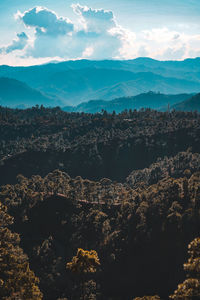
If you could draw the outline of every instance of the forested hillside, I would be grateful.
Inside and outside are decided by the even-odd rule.
[[[112,101],[100,100],[92,100],[88,102],[83,102],[76,106],[66,106],[62,108],[64,111],[71,112],[75,112],[96,113],[105,110],[111,114],[114,110],[117,114],[125,110],[134,109],[138,110],[144,108],[149,108],[158,110],[165,111],[169,110],[173,105],[177,105],[189,99],[194,95],[190,94],[167,95],[150,91],[151,92],[140,94],[136,96],[128,97],[123,97],[111,100]],[[196,109],[191,109],[189,104],[185,111],[195,110]]]
[[[100,113],[96,114],[70,113],[63,112],[58,108],[50,109],[35,107],[35,108],[24,110],[13,110],[5,108],[0,108],[0,156],[1,160],[0,171],[5,175],[0,178],[0,183],[14,183],[16,177],[19,173],[29,176],[36,174],[44,176],[48,173],[56,169],[60,169],[67,172],[71,176],[80,176],[90,179],[98,179],[106,177],[116,180],[123,181],[132,170],[147,167],[159,157],[170,156],[174,155],[181,151],[191,147],[193,152],[200,152],[200,115],[195,112],[161,112],[153,111],[149,109],[138,112],[132,110],[123,112],[117,115],[115,114]]]
[[[183,265],[187,260],[187,246],[191,241],[200,236],[200,114],[196,112],[160,112],[148,109],[125,111],[119,114],[103,112],[94,114],[76,113],[67,113],[58,108],[51,109],[37,106],[27,110],[0,108],[0,200],[4,211],[14,218],[14,224],[4,224],[13,232],[20,234],[21,242],[20,246],[28,256],[30,265],[33,290],[37,292],[36,299],[53,300],[63,299],[74,300],[80,299],[97,300],[132,300],[137,297],[159,295],[153,298],[167,300],[185,278]],[[199,297],[199,274],[192,289],[179,287],[178,293],[182,293],[184,299],[187,292]],[[6,294],[5,274],[0,288]],[[17,246],[19,242],[18,235],[15,235]],[[191,245],[199,245],[197,239]],[[30,299],[22,295],[23,300]]]
[[[179,103],[177,103],[172,107],[175,109],[181,111],[200,111],[200,93],[196,94],[198,95],[194,95],[194,96]]]
[[[44,294],[45,299],[57,299],[62,296],[71,299],[78,299],[79,289],[77,285],[80,279],[72,276],[65,268],[65,264],[70,261],[77,248],[90,249],[95,249],[99,255],[101,266],[97,274],[89,276],[87,292],[91,297],[87,299],[131,299],[135,296],[158,294],[165,300],[175,289],[178,283],[185,277],[181,266],[186,259],[187,244],[194,238],[199,235],[200,221],[199,209],[200,205],[200,198],[199,155],[186,152],[169,159],[165,158],[165,163],[159,161],[143,171],[132,173],[124,184],[113,182],[108,179],[103,179],[97,182],[83,179],[79,176],[73,179],[61,171],[55,171],[42,178],[38,176],[33,176],[29,179],[18,175],[18,183],[14,185],[7,185],[1,188],[0,198],[2,202],[6,204],[10,212],[15,218],[14,231],[20,233],[22,240],[22,245],[29,257],[32,268],[40,279],[40,288]],[[165,166],[170,161],[170,172]],[[134,179],[139,177],[139,181]]]

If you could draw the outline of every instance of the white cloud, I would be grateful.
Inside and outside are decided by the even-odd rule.
[[[16,50],[23,50],[27,44],[28,40],[28,37],[25,32],[24,32],[17,34],[17,38],[13,40],[11,44],[5,47],[0,48],[0,53],[5,52],[3,53],[8,53],[12,52]]]
[[[136,47],[135,49],[136,39],[136,34],[133,32],[118,25],[117,26],[109,30],[109,32],[113,37],[117,37],[117,38],[120,42],[120,46],[118,50],[118,52],[115,58],[130,59],[136,56],[136,51],[135,53]]]
[[[89,32],[102,33],[104,33],[110,29],[114,27],[116,27],[116,22],[112,11],[105,10],[101,9],[93,9],[86,6],[82,6],[79,4],[72,4],[73,11],[78,15],[80,19],[79,20],[85,30]]]
[[[182,27],[177,25],[176,31],[166,27],[160,28],[153,28],[136,33],[128,29],[122,27],[117,21],[112,11],[101,9],[95,9],[77,4],[73,4],[72,8],[77,18],[78,26],[72,23],[68,18],[59,16],[55,12],[43,7],[34,7],[22,13],[18,11],[15,16],[16,20],[20,20],[25,27],[29,37],[24,33],[18,34],[16,39],[12,41],[10,45],[0,48],[0,63],[3,56],[5,61],[13,60],[17,62],[46,61],[53,59],[61,60],[87,58],[94,59],[109,59],[113,58],[120,59],[131,59],[140,56],[148,56],[157,59],[183,59],[189,56],[194,57],[200,55],[200,35],[193,35],[186,33]],[[12,54],[15,59],[11,59]]]
[[[74,4],[72,7],[79,20],[80,27],[76,28],[69,19],[57,16],[55,12],[49,10],[43,7],[35,7],[23,13],[18,12],[16,18],[22,20],[25,26],[31,27],[35,27],[35,38],[33,47],[30,46],[27,50],[26,55],[38,58],[43,57],[53,57],[58,56],[65,59],[81,58],[91,58],[95,59],[112,58],[120,55],[120,49],[123,48],[125,29],[123,29],[118,25],[112,12],[101,9],[94,9],[78,4]]]
[[[9,53],[5,55],[0,53],[0,65],[20,66],[28,66],[42,64],[47,63],[51,61],[62,61],[64,60],[59,57],[50,57],[40,58],[26,57],[22,56],[22,53],[19,53],[15,54],[17,52],[13,53]]]
[[[38,35],[48,35],[53,36],[64,35],[74,30],[74,27],[71,21],[67,18],[57,16],[56,12],[51,11],[44,7],[36,7],[22,13],[18,13],[19,18],[23,21],[26,26],[35,27],[37,36]]]
[[[94,49],[91,47],[89,47],[85,49],[83,53],[83,57],[89,57],[94,53]]]

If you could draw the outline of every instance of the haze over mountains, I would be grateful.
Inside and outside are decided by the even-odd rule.
[[[75,106],[81,103],[91,100],[110,100],[121,97],[130,97],[151,91],[158,93],[169,94],[186,94],[184,93],[194,94],[200,92],[200,58],[193,59],[189,59],[182,61],[159,61],[148,58],[139,58],[132,60],[111,60],[97,61],[83,60],[69,61],[58,63],[51,63],[43,65],[24,67],[20,67],[0,66],[0,78],[4,77],[3,81],[4,88],[0,88],[0,94],[1,104],[11,106],[40,104],[42,101],[44,105],[57,106],[55,105],[66,106]],[[18,82],[11,81],[7,78],[18,80]],[[13,90],[14,96],[10,95]],[[14,88],[15,83],[18,88]],[[6,90],[9,92],[5,95]]]
[[[46,96],[38,90],[34,89],[30,87],[25,83],[17,80],[16,79],[1,77],[0,80],[0,105],[4,106],[15,107],[27,107],[33,106],[37,104],[40,105],[51,106],[54,101],[56,106],[56,99],[50,98]]]
[[[79,112],[92,113],[101,112],[103,109],[110,113],[114,112],[119,113],[127,109],[127,110],[132,109],[132,110],[136,109],[138,110],[142,108],[150,108],[158,110],[165,111],[173,107],[174,104],[184,103],[184,101],[189,99],[194,95],[190,94],[167,95],[153,92],[149,92],[147,93],[143,93],[136,96],[128,97],[123,97],[114,99],[109,101],[101,100],[93,100],[86,102],[81,103],[76,106],[67,106],[63,107],[63,110],[69,112]],[[199,109],[200,111],[200,104]]]
[[[198,95],[195,95],[192,97],[182,102],[180,102],[174,105],[173,107],[175,110],[186,111],[195,110],[200,112],[200,93],[196,94]]]

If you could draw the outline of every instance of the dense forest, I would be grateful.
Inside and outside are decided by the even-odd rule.
[[[98,300],[168,299],[183,300],[200,299],[199,245],[200,227],[200,114],[196,112],[160,112],[148,109],[124,111],[120,114],[104,112],[93,114],[63,112],[59,107],[53,109],[36,106],[30,109],[23,110],[0,107],[0,217],[1,227],[0,266],[0,294],[2,299],[73,300],[83,299]],[[5,268],[4,259],[14,259],[11,271]],[[6,279],[13,288],[9,290]],[[4,233],[8,241],[3,243]],[[21,281],[14,280],[21,276]]]
[[[196,112],[160,112],[148,109],[139,111],[133,110],[125,111],[119,114],[103,112],[94,114],[74,113],[66,113],[58,108],[50,109],[42,106],[24,110],[0,108],[0,172],[5,175],[0,178],[0,183],[16,183],[16,176],[20,173],[29,177],[34,174],[44,176],[55,169],[59,169],[66,172],[72,177],[79,176],[90,179],[97,180],[105,177],[122,182],[132,170],[145,168],[156,161],[158,157],[173,156],[182,151],[192,147],[192,152],[200,152],[200,114]]]

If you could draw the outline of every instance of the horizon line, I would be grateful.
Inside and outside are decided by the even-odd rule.
[[[191,57],[186,58],[177,60],[178,59],[174,59],[168,60],[170,59],[164,60],[155,59],[150,57],[144,57],[140,56],[132,59],[114,59],[116,58],[108,59],[87,59],[83,58],[64,60],[51,60],[47,62],[43,63],[34,64],[26,65],[18,65],[0,64],[0,67],[4,66],[5,67],[22,67],[27,68],[25,67],[41,66],[51,64],[58,64],[68,62],[87,61],[95,62],[106,61],[132,61],[140,59],[146,59],[154,61],[163,62],[183,62],[189,60],[193,60],[200,59],[200,57],[198,56],[193,58]]]

